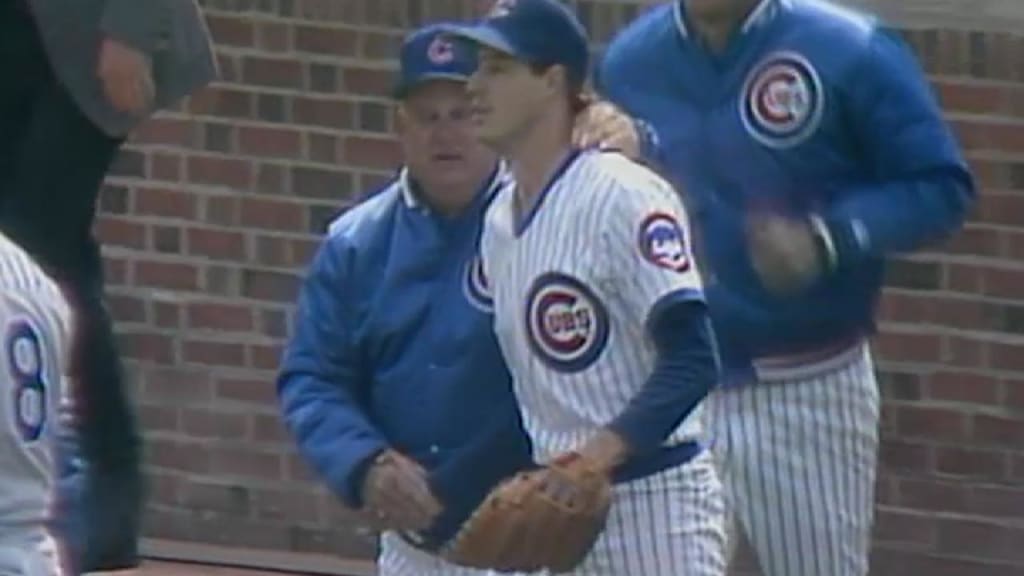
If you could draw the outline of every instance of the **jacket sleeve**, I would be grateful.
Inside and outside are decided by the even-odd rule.
[[[868,181],[835,190],[834,200],[824,215],[825,223],[832,237],[838,264],[855,263],[862,258],[877,258],[891,253],[911,251],[950,234],[961,226],[976,197],[973,179],[955,139],[915,58],[900,40],[886,31],[876,31],[854,75],[842,86],[844,111],[869,169]]]
[[[183,0],[106,0],[99,27],[107,36],[151,55],[168,32],[167,27],[170,23],[170,2]]]
[[[350,268],[350,254],[343,237],[335,236],[325,240],[314,259],[302,286],[296,313],[294,334],[285,349],[277,384],[278,397],[285,425],[296,439],[300,453],[326,481],[330,489],[348,505],[356,509],[362,505],[359,492],[365,463],[387,446],[385,440],[364,409],[366,379],[360,366],[353,335],[355,322],[347,289],[354,280]]]

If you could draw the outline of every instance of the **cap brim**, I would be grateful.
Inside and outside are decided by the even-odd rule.
[[[429,73],[418,76],[413,80],[397,85],[393,91],[393,97],[398,98],[403,98],[416,88],[428,82],[439,80],[446,80],[462,82],[467,82],[469,79],[469,75],[456,73]]]
[[[475,25],[455,26],[448,27],[447,32],[453,37],[479,45],[485,46],[512,56],[516,56],[518,52],[515,48],[508,40],[504,34],[488,24],[484,23]]]

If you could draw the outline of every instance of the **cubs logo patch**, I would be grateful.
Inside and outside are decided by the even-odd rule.
[[[639,229],[638,242],[640,251],[645,260],[659,267],[678,272],[684,272],[690,268],[690,260],[687,254],[684,231],[676,218],[670,214],[664,213],[655,213],[644,219]]]
[[[516,0],[496,0],[490,9],[486,17],[487,19],[498,18],[506,16],[515,8]]]
[[[441,65],[449,63],[454,60],[454,45],[449,41],[440,36],[434,38],[428,46],[427,51],[427,56],[430,62],[436,65]]]
[[[759,143],[775,149],[792,147],[804,141],[812,135],[820,123],[825,106],[823,89],[817,72],[807,59],[793,52],[779,52],[771,55],[754,67],[748,76],[739,102],[741,119],[745,128]]]
[[[463,281],[463,291],[464,295],[470,304],[482,312],[489,313],[493,312],[493,299],[490,289],[489,283],[484,271],[482,259],[477,255],[467,263],[464,268]]]
[[[537,278],[528,293],[525,318],[530,348],[546,365],[560,372],[578,372],[584,370],[596,361],[606,346],[609,338],[609,318],[606,308],[593,291],[577,279],[561,273],[548,273]]]

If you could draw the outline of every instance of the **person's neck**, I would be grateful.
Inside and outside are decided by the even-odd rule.
[[[546,119],[542,118],[532,125],[528,132],[522,135],[506,154],[509,168],[515,179],[518,203],[522,210],[532,206],[572,148],[572,137],[571,126],[568,119]]]
[[[417,181],[415,185],[420,195],[420,201],[426,203],[432,211],[447,218],[455,218],[463,214],[468,207],[472,205],[481,189],[486,186],[491,175],[497,166],[497,160],[487,170],[477,174],[475,178],[468,178],[464,183],[456,185],[444,185],[443,190],[441,185]]]
[[[736,32],[760,2],[760,0],[746,0],[738,5],[736,9],[729,11],[729,13],[713,17],[690,16],[690,20],[696,34],[711,51],[717,53],[723,52]]]

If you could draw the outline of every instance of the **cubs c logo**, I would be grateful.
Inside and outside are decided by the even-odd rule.
[[[463,281],[463,293],[469,303],[482,312],[489,313],[493,312],[493,300],[488,281],[484,272],[482,260],[479,256],[476,256],[468,262],[464,268]]]
[[[748,76],[739,103],[741,116],[745,129],[759,142],[771,148],[785,148],[797,145],[812,135],[820,123],[824,107],[824,92],[817,72],[806,58],[793,52],[780,52],[771,55],[755,67]]]
[[[449,63],[454,59],[454,47],[452,43],[439,36],[432,40],[427,49],[427,56],[431,63],[437,65],[441,65]]]
[[[516,0],[496,0],[492,6],[487,16],[488,19],[506,16],[515,8]]]
[[[605,307],[591,290],[575,278],[559,273],[548,273],[537,278],[528,294],[525,319],[530,348],[546,365],[560,372],[580,372],[595,362],[607,344],[609,335],[609,318]]]
[[[659,267],[678,272],[683,272],[689,269],[690,263],[687,253],[683,229],[675,217],[667,213],[653,213],[641,223],[638,238],[640,252],[646,260]]]

